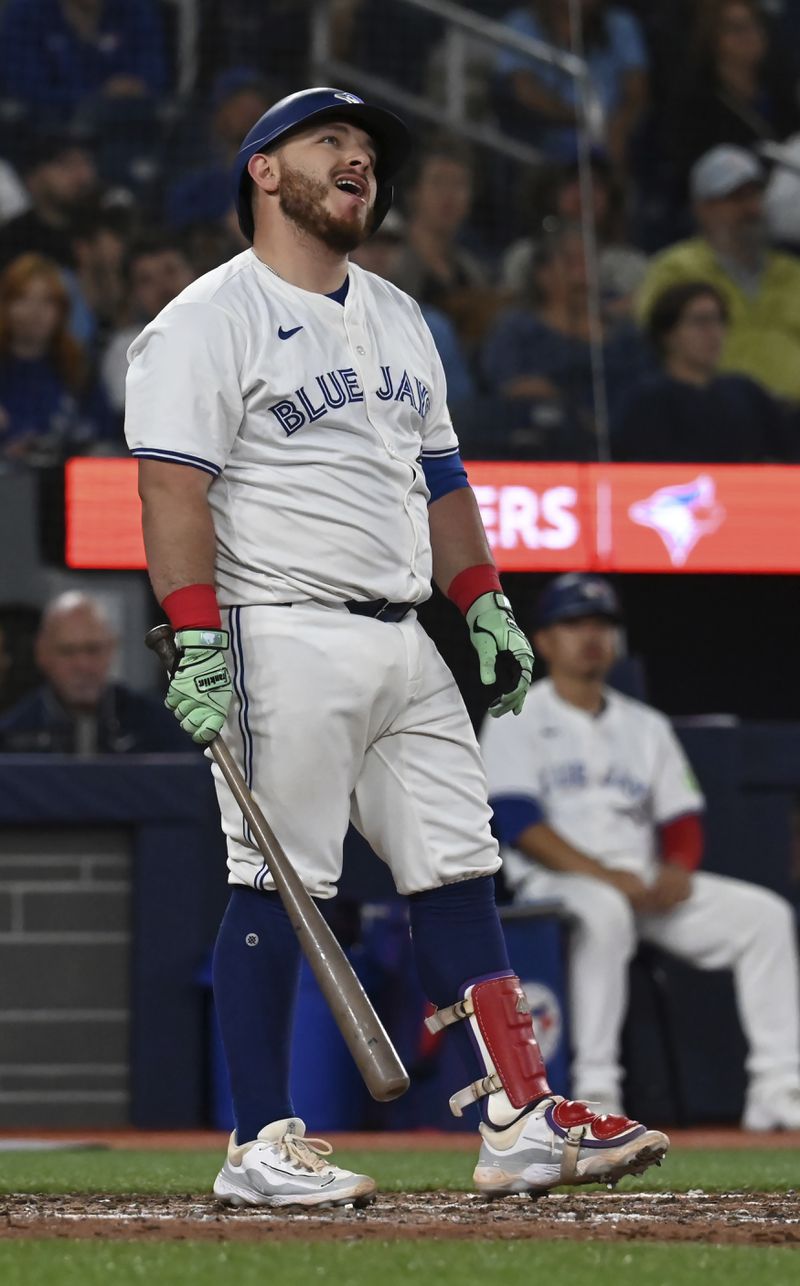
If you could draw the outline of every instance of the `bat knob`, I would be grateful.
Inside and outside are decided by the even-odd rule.
[[[161,624],[149,630],[145,638],[145,643],[147,647],[156,651],[161,640],[167,639],[172,640],[173,636],[173,632],[172,627],[168,624]]]
[[[174,632],[170,624],[161,624],[151,629],[145,637],[145,645],[159,656],[167,672],[171,675],[176,667],[178,655],[174,640]]]

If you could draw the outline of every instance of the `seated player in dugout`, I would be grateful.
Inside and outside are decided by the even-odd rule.
[[[519,713],[530,681],[533,657],[500,585],[448,412],[442,365],[417,304],[395,286],[349,262],[349,254],[380,225],[392,202],[392,179],[410,152],[410,137],[400,118],[345,91],[317,87],[279,101],[252,127],[237,159],[235,199],[248,249],[184,289],[131,344],[125,434],[140,467],[144,538],[153,588],[175,630],[180,659],[166,698],[185,730],[202,744],[221,731],[282,849],[314,897],[334,896],[350,819],[391,869],[398,891],[408,897],[418,974],[436,1016],[464,1048],[466,1088],[453,1094],[454,1111],[478,1101],[484,1113],[475,1185],[497,1196],[642,1171],[666,1154],[668,1138],[624,1117],[607,1117],[551,1093],[520,982],[511,969],[495,905],[493,875],[500,865],[477,742],[454,679],[417,620],[415,608],[430,596],[432,577],[461,610],[488,688],[507,664],[507,681],[492,688],[492,715]],[[358,1205],[373,1200],[376,1183],[328,1162],[329,1147],[307,1139],[289,1094],[289,1060],[300,947],[261,854],[215,764],[232,891],[213,955],[214,996],[231,1082],[236,1127],[213,1190],[226,1203],[275,1206]]]
[[[573,1093],[615,1112],[623,1110],[620,1035],[628,1004],[628,967],[639,940],[651,943],[701,969],[732,969],[739,1013],[748,1045],[748,1087],[742,1125],[751,1131],[800,1128],[800,1001],[797,945],[793,911],[785,899],[758,885],[699,870],[703,852],[702,793],[668,720],[660,713],[607,687],[606,680],[618,654],[620,607],[611,583],[595,576],[568,574],[550,582],[539,601],[533,642],[550,675],[535,684],[519,719],[484,726],[481,744],[506,878],[518,901],[557,898],[572,918],[569,976]]]
[[[9,753],[51,753],[73,755],[173,752],[185,752],[190,746],[159,702],[112,679],[112,672],[119,642],[101,600],[80,591],[66,591],[47,603],[34,641],[35,662],[44,682],[6,711],[0,720],[0,750]]]

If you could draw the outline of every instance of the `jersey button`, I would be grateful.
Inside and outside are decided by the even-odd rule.
[[[365,355],[366,351],[365,346],[356,346],[356,352],[360,355]]]

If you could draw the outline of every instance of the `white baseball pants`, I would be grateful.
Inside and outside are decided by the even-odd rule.
[[[800,989],[796,932],[792,909],[784,899],[760,886],[704,871],[694,874],[691,897],[666,914],[636,917],[627,898],[611,886],[585,875],[553,872],[536,866],[517,892],[517,899],[559,898],[575,921],[570,941],[569,987],[573,1057],[572,1080],[574,1096],[615,1097],[621,1083],[620,1040],[628,1003],[628,967],[640,938],[701,969],[732,969],[739,1017],[749,1046],[746,1068],[751,1083],[766,1091],[800,1085]]]
[[[485,774],[473,729],[453,676],[412,612],[397,625],[349,613],[346,608],[307,604],[287,606],[250,606],[228,609],[231,644],[228,656],[236,695],[222,733],[282,847],[312,895],[333,897],[341,870],[343,838],[351,820],[391,870],[398,892],[408,894],[495,872],[501,863],[491,831]],[[217,767],[213,769],[228,851],[229,882],[269,889],[273,887],[265,863]]]

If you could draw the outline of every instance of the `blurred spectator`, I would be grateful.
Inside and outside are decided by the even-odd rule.
[[[64,267],[75,267],[75,258],[72,240],[78,216],[95,192],[97,177],[93,157],[83,140],[72,133],[40,134],[29,140],[19,162],[31,207],[0,227],[0,269],[20,254],[37,253],[46,256]]]
[[[701,235],[673,246],[652,259],[639,299],[641,314],[646,320],[656,298],[667,286],[687,281],[705,281],[715,286],[725,300],[730,320],[720,368],[748,375],[778,396],[800,401],[800,265],[795,258],[768,249],[763,204],[763,169],[752,153],[738,147],[722,146],[713,149],[695,164],[690,176],[691,196]]]
[[[51,601],[45,608],[35,644],[35,659],[45,683],[0,718],[0,750],[11,753],[30,752],[86,755],[110,753],[149,753],[161,751],[186,751],[192,746],[163,705],[111,680],[111,671],[117,649],[117,639],[100,602],[88,594],[70,590]]]
[[[69,451],[84,450],[109,433],[108,404],[91,377],[85,352],[68,330],[69,295],[57,265],[41,256],[30,254],[15,259],[0,276],[0,459],[8,465],[14,462],[41,465],[55,464]]]
[[[37,631],[40,615],[39,609],[23,603],[2,603],[0,607],[0,713],[5,712],[40,683],[33,657],[34,639]]]
[[[311,5],[303,0],[270,0],[260,3],[249,0],[203,0],[199,47],[201,85],[207,92],[221,68],[248,64],[258,67],[275,87],[274,100],[298,90],[302,85],[317,83],[305,78],[311,45],[310,23]],[[340,7],[343,0],[332,0],[335,7]]]
[[[434,140],[419,157],[405,190],[405,204],[407,213],[406,244],[397,257],[393,269],[393,282],[422,304],[435,306],[449,315],[463,337],[472,338],[483,329],[486,309],[496,309],[496,295],[487,291],[487,278],[481,262],[459,242],[472,206],[474,175],[471,153],[457,140],[441,138]]]
[[[236,212],[232,206],[223,218],[194,222],[181,230],[180,240],[195,277],[200,276],[226,262],[237,254],[249,248],[249,244],[242,235]]]
[[[9,689],[9,678],[12,662],[9,648],[7,642],[5,629],[2,623],[0,623],[0,709],[5,708],[7,704],[5,698]]]
[[[470,399],[475,393],[474,381],[459,338],[449,318],[437,308],[430,306],[420,306],[423,316],[431,332],[445,371],[449,404]],[[395,263],[404,243],[404,223],[397,210],[390,210],[377,232],[354,251],[350,257],[353,263],[392,282]]]
[[[70,327],[76,339],[94,352],[101,348],[118,317],[123,303],[123,289],[122,266],[126,248],[127,222],[116,213],[100,211],[81,220],[73,237],[73,248],[76,264],[75,272],[68,274],[68,284],[72,286],[73,300]]]
[[[109,341],[101,363],[101,378],[112,409],[118,413],[123,413],[128,348],[143,328],[195,278],[192,267],[180,243],[168,235],[155,232],[131,245],[124,263],[124,288],[127,294],[124,319]]]
[[[800,108],[791,67],[779,48],[771,45],[762,10],[756,0],[699,0],[694,6],[692,27],[688,36],[688,75],[667,125],[667,137],[674,146],[680,175],[685,179],[691,164],[715,145],[726,143],[749,147],[762,140],[781,140],[800,127]]]
[[[537,247],[527,303],[509,310],[499,317],[487,337],[483,347],[483,374],[491,390],[508,398],[534,399],[548,404],[556,419],[561,415],[580,422],[587,431],[593,428],[593,399],[586,259],[580,228],[573,224],[556,225],[548,231]],[[610,405],[614,405],[620,395],[650,363],[645,346],[634,326],[626,321],[604,324],[603,351]]]
[[[0,226],[26,211],[31,206],[30,197],[16,170],[7,160],[0,158]]]
[[[225,69],[216,77],[211,93],[211,123],[209,133],[202,140],[205,155],[201,166],[181,175],[171,184],[166,197],[166,220],[172,226],[179,229],[198,222],[215,221],[224,217],[233,205],[231,169],[243,138],[276,98],[269,90],[259,72],[249,67],[241,66]]]
[[[424,92],[427,85],[431,53],[440,41],[444,31],[444,24],[439,17],[393,0],[376,3],[372,0],[332,0],[334,42],[340,56],[393,85],[413,93]],[[473,1],[468,8],[479,7]]]
[[[607,146],[614,164],[621,173],[626,169],[632,135],[642,116],[647,97],[647,54],[639,25],[633,15],[602,0],[581,0],[584,51],[593,84],[604,110]],[[515,135],[542,149],[550,158],[563,160],[575,154],[578,95],[576,80],[561,70],[510,49],[499,54],[496,70],[500,113],[504,123]],[[509,12],[503,22],[511,30],[567,52],[574,52],[569,6],[565,0],[534,0]]]
[[[351,261],[363,268],[387,280],[394,282],[396,275],[396,265],[405,245],[406,224],[396,207],[389,210],[378,230],[352,252],[350,256]]]
[[[625,242],[622,212],[622,193],[609,165],[602,155],[595,153],[592,158],[592,191],[594,223],[598,246],[598,268],[600,292],[606,315],[628,316],[632,309],[634,294],[642,284],[647,266],[647,255]],[[554,216],[559,222],[579,224],[582,216],[580,173],[575,158],[571,162],[550,171],[546,192],[540,201],[538,226],[533,235],[522,238],[512,244],[505,253],[502,265],[502,285],[517,295],[524,294],[530,281],[537,246],[542,234],[545,218]]]
[[[764,200],[765,215],[771,241],[796,254],[800,254],[800,131],[781,143],[766,143],[759,145],[759,151],[773,166],[766,186]]]
[[[764,8],[768,11],[774,23],[779,37],[796,50],[800,47],[800,5],[797,0],[762,0]]]
[[[655,299],[648,320],[648,333],[662,364],[662,372],[643,379],[624,396],[612,424],[612,452],[614,459],[636,461],[754,462],[784,459],[790,455],[784,421],[779,406],[759,384],[744,376],[718,373],[728,319],[726,302],[717,290],[702,281],[671,286]]]
[[[448,403],[451,407],[459,403],[464,403],[473,397],[475,392],[475,384],[470,367],[457,333],[450,319],[437,308],[422,306],[421,311],[424,319],[430,330],[445,372]]]
[[[119,98],[162,93],[167,86],[163,33],[157,5],[151,0],[8,0],[0,18],[0,83],[3,93],[30,106],[40,120],[69,121],[78,106],[95,95]]]

